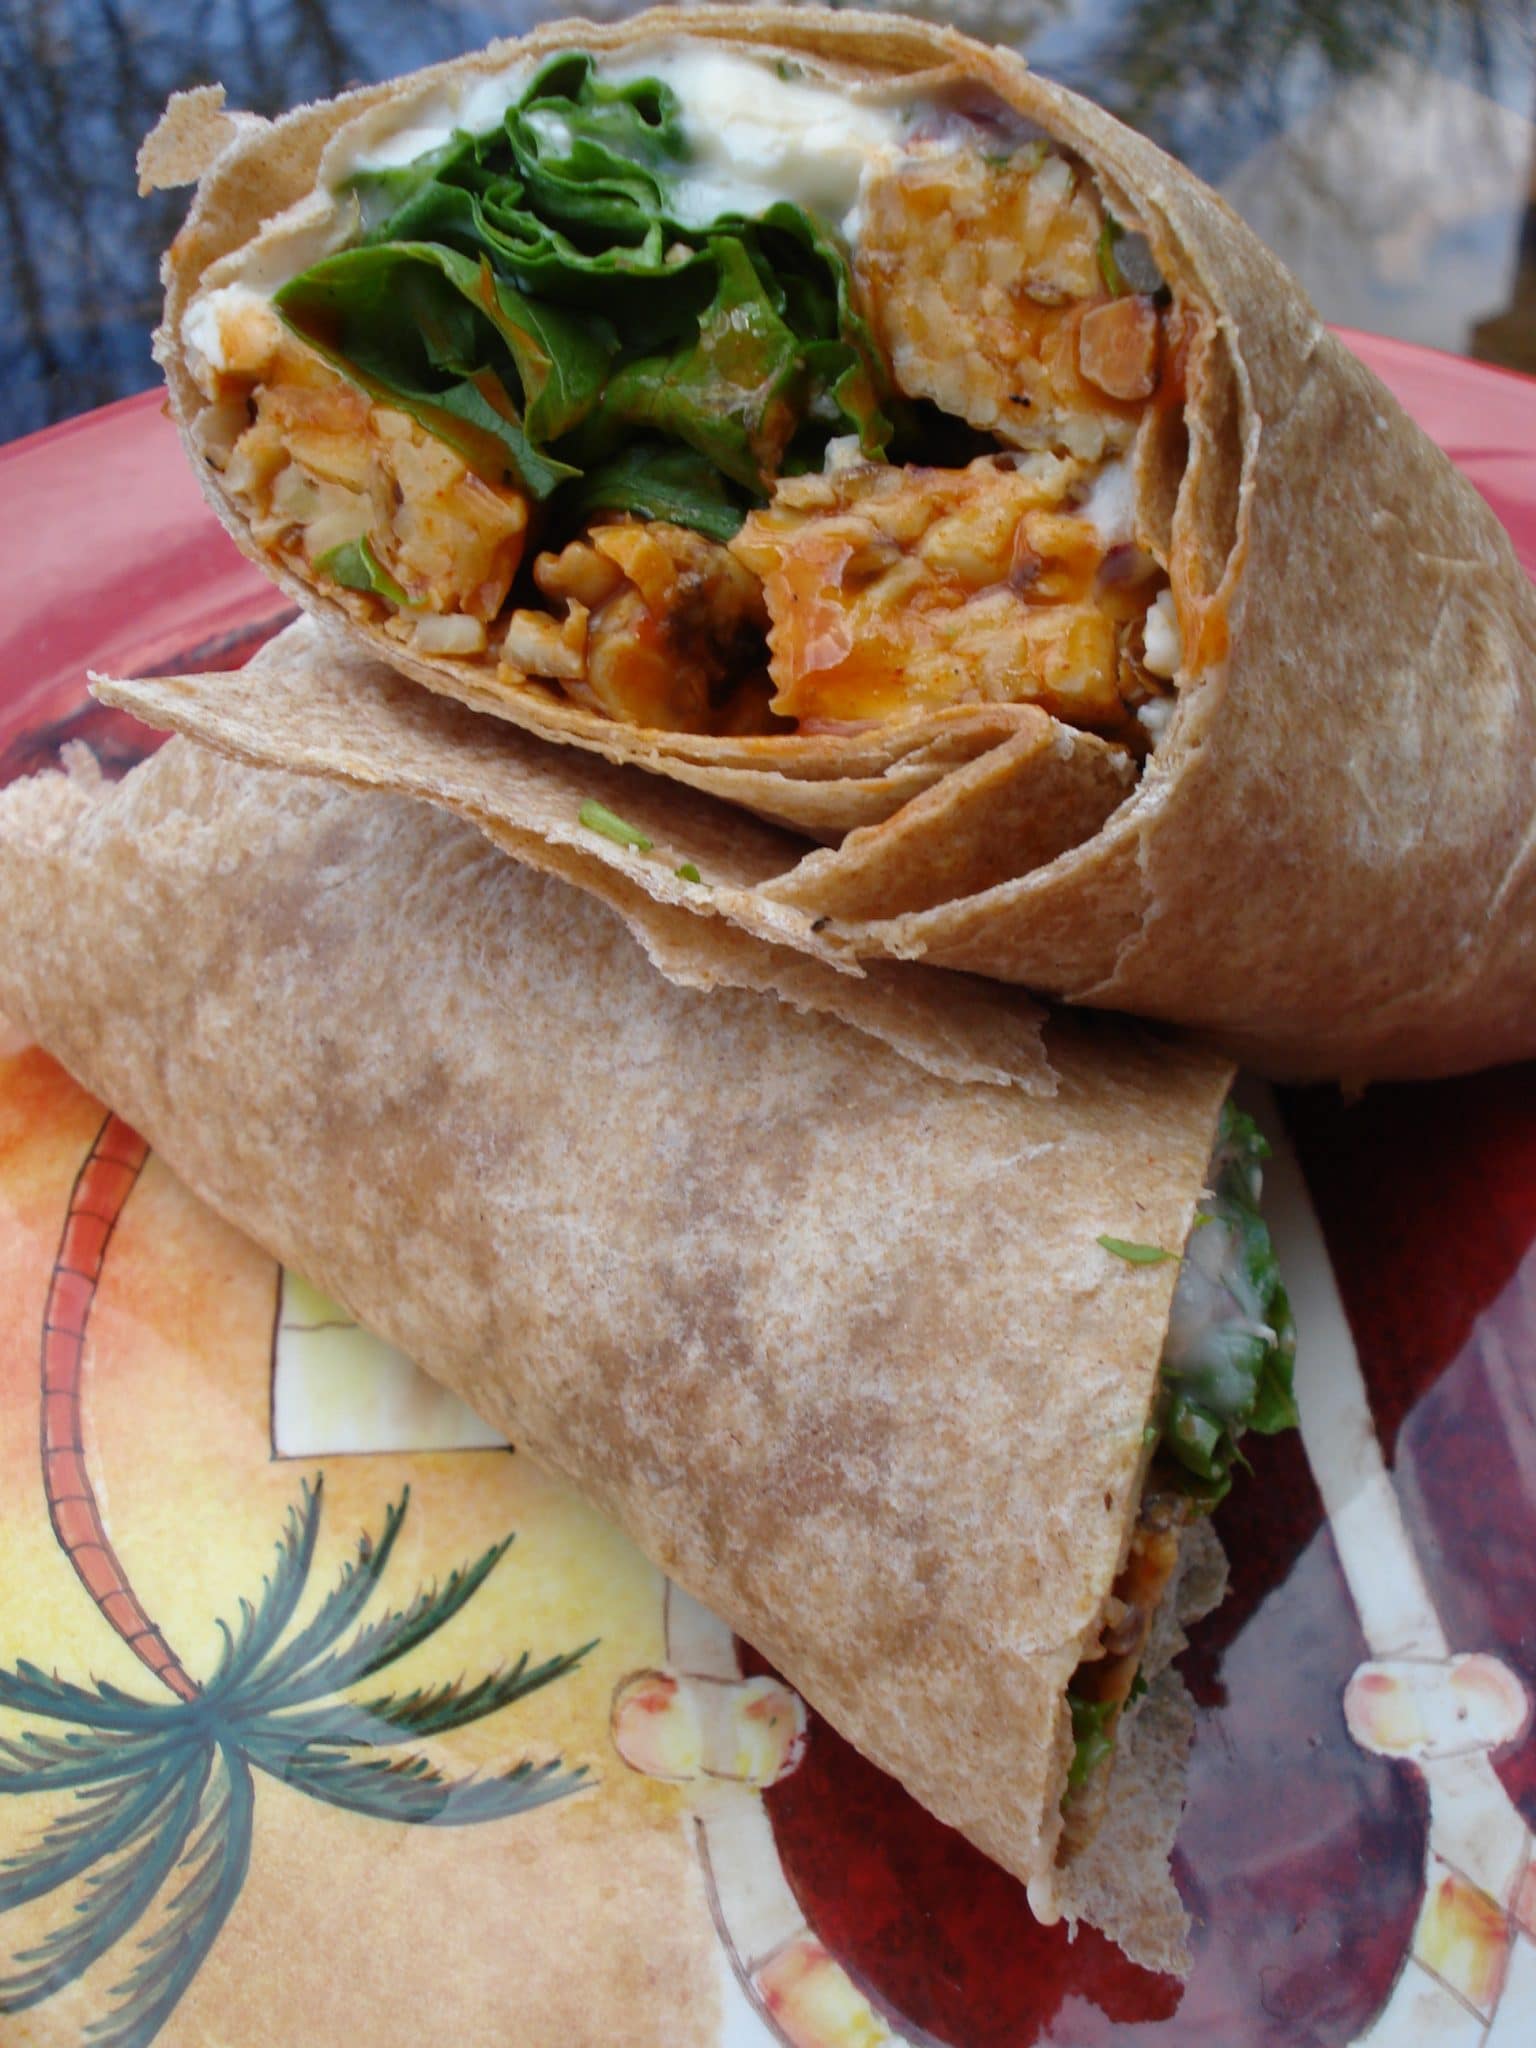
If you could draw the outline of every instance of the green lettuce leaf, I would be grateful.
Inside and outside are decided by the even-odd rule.
[[[361,242],[308,268],[275,295],[285,322],[374,398],[402,408],[490,479],[515,483],[534,497],[637,512],[668,500],[667,516],[723,539],[780,474],[818,465],[831,436],[856,433],[867,455],[883,454],[892,436],[889,373],[856,304],[847,253],[829,228],[795,205],[775,204],[758,220],[727,214],[701,228],[678,219],[675,195],[691,154],[676,95],[657,78],[604,83],[588,53],[573,51],[546,62],[494,130],[458,135],[409,164],[353,178],[364,230]],[[707,485],[690,454],[716,474]]]
[[[579,472],[536,446],[589,410],[600,388],[604,361],[603,338],[561,309],[539,307],[493,276],[488,267],[427,242],[351,249],[320,261],[275,294],[276,308],[289,326],[374,397],[402,409],[455,448],[479,471],[517,484],[541,500]],[[524,411],[512,398],[514,390],[524,397]]]
[[[762,494],[777,469],[802,409],[803,362],[798,337],[777,315],[743,243],[724,235],[713,244],[718,288],[700,317],[694,334],[669,353],[644,356],[617,367],[604,390],[597,415],[602,442],[620,447],[627,431],[636,428],[682,442],[706,457],[723,475],[754,494]]]
[[[1260,1168],[1270,1149],[1252,1120],[1230,1104],[1225,1107],[1212,1164],[1212,1195],[1202,1203],[1181,1267],[1162,1372],[1161,1443],[1187,1491],[1204,1507],[1214,1506],[1229,1490],[1234,1468],[1244,1463],[1238,1443],[1246,1431],[1273,1435],[1297,1422],[1293,1385],[1296,1329],[1267,1226],[1259,1210]]]
[[[728,541],[741,525],[745,506],[720,471],[696,450],[652,440],[629,442],[616,456],[590,470],[561,497],[561,514],[573,528],[594,511],[619,511],[690,527],[720,542]]]
[[[577,819],[581,825],[625,847],[644,852],[652,850],[653,842],[646,834],[595,799],[586,799],[580,806]]]
[[[1068,1691],[1068,1697],[1075,1748],[1068,1774],[1068,1791],[1076,1790],[1109,1758],[1115,1747],[1113,1727],[1118,1711],[1115,1703],[1087,1701]]]
[[[402,609],[410,604],[409,596],[377,559],[366,535],[354,541],[346,542],[317,558],[314,566],[333,581],[347,588],[380,595]]]

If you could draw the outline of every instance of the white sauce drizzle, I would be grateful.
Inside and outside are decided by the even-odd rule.
[[[1105,462],[1094,478],[1088,495],[1074,515],[1095,528],[1107,549],[1136,542],[1136,512],[1135,489],[1129,459],[1118,457]]]
[[[782,78],[774,67],[707,46],[674,47],[647,59],[630,59],[607,74],[617,79],[659,75],[679,96],[693,156],[675,191],[673,204],[683,224],[700,228],[727,211],[757,214],[781,200],[842,225],[855,208],[862,180],[873,157],[898,146],[907,120],[900,109],[855,96],[851,88],[811,78]]]
[[[1166,680],[1173,679],[1183,662],[1182,637],[1175,602],[1170,590],[1161,591],[1147,613],[1144,631],[1144,664],[1149,673]]]
[[[205,372],[223,372],[240,366],[242,337],[253,338],[272,323],[270,294],[252,288],[242,281],[200,293],[191,301],[183,320],[182,333],[189,357],[189,367],[198,386],[211,395],[213,387]]]
[[[599,66],[602,78],[617,83],[654,75],[672,86],[683,107],[683,125],[694,153],[675,184],[673,206],[684,226],[704,227],[725,211],[756,215],[779,201],[792,201],[827,219],[856,228],[859,190],[870,166],[896,149],[913,112],[843,84],[811,77],[781,77],[775,65],[679,39],[648,44]],[[324,189],[311,204],[316,214],[303,235],[260,236],[236,261],[220,264],[221,284],[195,295],[183,318],[183,338],[211,371],[227,368],[221,334],[223,317],[237,310],[237,293],[270,299],[286,280],[353,238],[357,225],[357,203],[343,188],[358,173],[400,168],[449,141],[455,132],[484,133],[495,127],[524,90],[535,67],[526,59],[500,71],[436,90],[426,100],[365,115],[326,152]],[[547,110],[532,116],[534,126],[557,150],[569,145],[569,126]]]
[[[861,180],[871,159],[898,145],[910,117],[905,110],[813,76],[783,77],[775,65],[701,44],[666,41],[600,63],[600,76],[613,84],[654,76],[671,86],[680,101],[692,155],[674,185],[672,207],[683,226],[704,227],[726,211],[756,215],[778,201],[792,201],[829,220],[843,223],[856,209]],[[525,63],[440,96],[429,108],[413,110],[407,124],[394,131],[370,122],[363,146],[334,153],[326,169],[334,189],[359,172],[396,168],[445,143],[457,129],[476,134],[493,128],[526,87],[531,70]],[[532,116],[536,129],[557,149],[569,140],[565,122],[548,112]]]

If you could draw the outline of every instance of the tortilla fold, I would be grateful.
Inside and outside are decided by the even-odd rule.
[[[1056,1084],[1039,1035],[1043,1012],[1015,989],[974,977],[882,960],[861,965],[839,949],[807,911],[773,902],[755,886],[777,870],[795,843],[783,832],[662,784],[521,736],[416,690],[389,668],[327,639],[314,622],[302,616],[233,674],[92,680],[97,696],[163,729],[176,730],[258,766],[280,767],[428,800],[476,825],[505,853],[573,882],[617,910],[663,974],[686,988],[726,986],[768,990],[793,1006],[838,1016],[937,1074],[1049,1093]],[[611,837],[583,821],[595,802],[630,831]]]
[[[1136,779],[1123,751],[1030,705],[955,705],[860,732],[711,737],[625,727],[544,690],[508,688],[469,660],[421,657],[363,616],[353,594],[272,562],[213,468],[194,458],[212,503],[237,540],[318,618],[420,684],[530,732],[662,777],[680,803],[672,845],[702,869],[685,791],[701,790],[823,842],[750,885],[763,904],[802,913],[827,958],[898,956],[998,977],[1070,1000],[1197,1026],[1254,1067],[1280,1076],[1366,1078],[1449,1073],[1532,1052],[1536,1039],[1536,600],[1494,515],[1381,386],[1323,325],[1297,284],[1221,201],[1185,169],[1086,101],[1030,73],[1020,59],[919,21],[829,10],[722,9],[565,25],[266,123],[225,113],[207,90],[175,101],[142,160],[146,184],[199,181],[187,223],[168,257],[166,315],[157,346],[187,445],[205,401],[189,373],[179,328],[191,295],[255,243],[313,225],[325,149],[353,123],[387,125],[461,81],[567,47],[628,52],[663,34],[782,53],[833,77],[978,81],[1089,165],[1114,216],[1142,232],[1167,283],[1199,312],[1182,418],[1148,426],[1137,442],[1138,525],[1167,562],[1185,646],[1175,715]]]
[[[684,991],[657,975],[606,904],[499,854],[477,830],[428,806],[240,766],[176,739],[114,790],[81,767],[14,785],[0,797],[0,1008],[128,1119],[211,1206],[415,1358],[532,1454],[569,1475],[661,1566],[764,1652],[823,1714],[932,1809],[1026,1881],[1050,1881],[1072,1735],[1063,1692],[1102,1620],[1137,1514],[1176,1263],[1129,1265],[1098,1244],[1101,1233],[1177,1248],[1189,1232],[1230,1073],[1223,1063],[1104,1019],[1049,1024],[1055,1096],[940,1078],[833,1018],[747,991]],[[1130,1721],[1104,1832],[1055,1878],[1057,1896],[1156,1967],[1184,1967],[1184,1918],[1166,1871],[1188,1715],[1171,1672]],[[1181,1642],[1176,1623],[1220,1593],[1198,1544],[1148,1665],[1154,1671]]]

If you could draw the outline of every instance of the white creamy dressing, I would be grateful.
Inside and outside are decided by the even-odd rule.
[[[272,325],[271,294],[240,280],[196,295],[183,317],[182,334],[189,358],[189,368],[200,387],[211,395],[211,385],[203,371],[224,372],[241,368],[253,338]]]
[[[191,358],[194,375],[199,364],[223,371],[228,367],[220,317],[224,304],[232,295],[248,293],[248,286],[235,285],[195,295],[184,316],[182,326],[183,343]]]
[[[1136,495],[1130,458],[1121,456],[1104,463],[1075,515],[1095,528],[1106,548],[1136,543]],[[1183,662],[1182,635],[1173,592],[1164,588],[1149,607],[1144,624],[1144,665],[1149,673],[1163,680],[1174,680]],[[1177,710],[1176,699],[1156,698],[1138,708],[1136,717],[1155,744],[1160,741]]]
[[[781,77],[776,65],[687,41],[665,41],[601,63],[601,77],[613,83],[658,76],[678,94],[692,155],[675,182],[673,207],[684,226],[703,227],[726,211],[755,215],[784,200],[850,228],[856,225],[860,187],[871,166],[899,147],[911,111],[810,76]],[[451,140],[455,133],[483,134],[494,128],[525,89],[535,67],[527,59],[498,72],[439,89],[427,100],[397,114],[392,128],[385,111],[362,118],[351,146],[342,135],[326,157],[333,227],[301,249],[286,237],[267,252],[257,240],[240,263],[238,279],[195,295],[183,319],[182,335],[195,360],[212,372],[231,368],[230,323],[248,315],[252,298],[269,299],[287,280],[348,240],[356,227],[355,205],[343,188],[357,174],[400,168]],[[568,149],[572,131],[559,115],[547,109],[529,116],[537,132],[556,150]]]
[[[1144,621],[1143,663],[1148,672],[1168,681],[1174,680],[1183,663],[1183,643],[1173,592],[1165,589],[1159,593],[1149,608]],[[1154,697],[1137,707],[1136,717],[1155,748],[1160,745],[1179,708],[1179,697]]]
[[[1179,630],[1179,615],[1171,590],[1160,590],[1147,612],[1145,661],[1149,675],[1161,676],[1165,682],[1172,682],[1184,658],[1184,636]]]
[[[1057,1925],[1063,1917],[1056,1890],[1054,1867],[1038,1873],[1026,1882],[1026,1896],[1031,1913],[1041,1926]]]
[[[1198,1373],[1211,1378],[1234,1403],[1240,1403],[1247,1379],[1238,1361],[1248,1355],[1254,1338],[1273,1344],[1276,1332],[1262,1319],[1263,1302],[1247,1266],[1241,1229],[1217,1213],[1193,1229],[1182,1259],[1163,1350],[1163,1368],[1172,1378]]]
[[[461,123],[456,118],[456,105],[443,104],[439,117],[409,124],[389,132],[349,159],[343,159],[346,168],[332,182],[339,185],[343,178],[361,170],[382,171],[404,167],[444,143]]]
[[[1137,708],[1136,717],[1155,745],[1161,741],[1178,707],[1173,699],[1155,698]]]
[[[672,87],[684,110],[684,126],[693,153],[674,184],[673,208],[682,225],[702,228],[725,212],[756,215],[777,202],[790,201],[832,221],[843,222],[855,213],[861,181],[873,159],[898,146],[910,116],[903,108],[858,95],[845,86],[806,76],[781,76],[776,65],[698,43],[665,41],[599,64],[602,79],[615,84],[653,76]],[[360,172],[396,168],[445,143],[458,131],[478,134],[494,128],[523,91],[532,72],[525,63],[439,95],[429,108],[414,110],[409,123],[393,133],[370,127],[363,147],[335,153],[327,166],[333,188]],[[530,116],[536,131],[557,149],[569,145],[570,131],[557,114],[547,111]]]
[[[630,59],[605,74],[620,80],[654,74],[672,86],[683,106],[692,157],[675,189],[674,206],[684,226],[703,227],[726,211],[757,215],[776,202],[788,201],[842,225],[855,213],[861,185],[872,161],[899,147],[909,117],[896,106],[856,97],[848,88],[808,77],[781,77],[777,69],[727,51],[698,45],[669,47],[659,58]]]
[[[829,438],[824,454],[823,463],[823,473],[829,475],[862,466],[866,460],[859,435],[852,434]]]
[[[1093,480],[1087,496],[1073,515],[1096,528],[1107,550],[1119,545],[1134,544],[1136,540],[1135,489],[1129,458],[1117,457],[1105,462]]]

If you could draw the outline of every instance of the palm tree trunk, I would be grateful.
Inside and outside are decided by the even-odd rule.
[[[42,1337],[41,1472],[51,1524],[69,1562],[106,1620],[142,1663],[180,1699],[191,1702],[200,1692],[136,1597],[108,1538],[86,1464],[81,1425],[81,1385],[85,1334],[109,1240],[148,1154],[148,1145],[121,1118],[108,1114],[74,1183],[50,1280]]]

